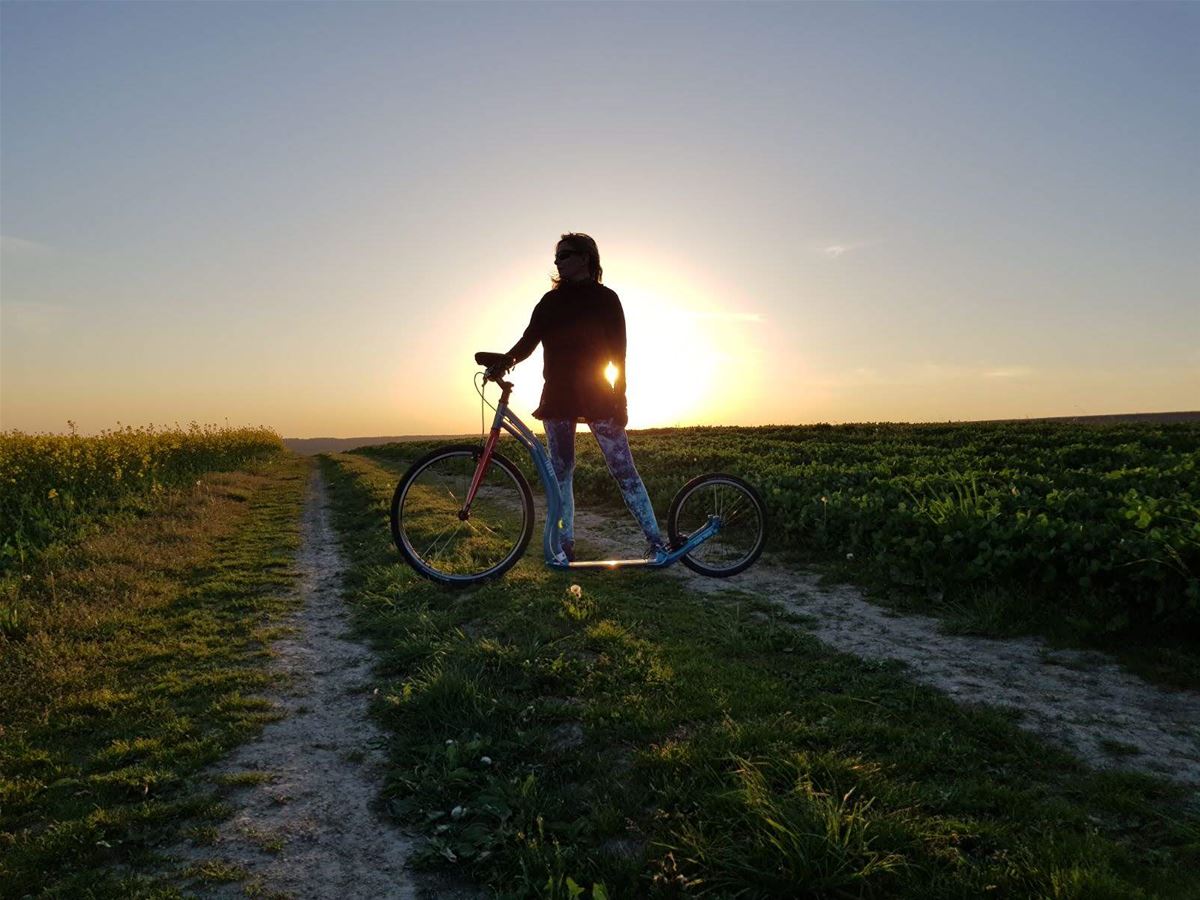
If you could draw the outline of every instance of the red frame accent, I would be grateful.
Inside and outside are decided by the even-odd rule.
[[[500,427],[493,427],[485,443],[462,510],[463,514],[468,514],[484,475],[489,464],[495,447],[499,439]]]

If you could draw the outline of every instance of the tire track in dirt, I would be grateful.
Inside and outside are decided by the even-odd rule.
[[[257,741],[240,746],[205,775],[221,783],[264,776],[263,782],[236,788],[230,800],[237,812],[218,827],[217,839],[207,846],[181,845],[172,852],[185,867],[220,861],[249,872],[243,883],[214,884],[194,880],[184,888],[206,897],[283,896],[298,898],[411,898],[446,895],[420,889],[405,867],[412,848],[411,840],[372,809],[384,777],[384,739],[367,714],[373,655],[348,634],[348,614],[339,594],[344,564],[329,519],[327,490],[319,471],[314,467],[303,517],[302,542],[298,558],[302,606],[287,623],[293,633],[273,645],[276,669],[287,675],[288,688],[270,698],[285,717],[266,726]]]
[[[833,648],[867,659],[900,660],[916,681],[933,686],[959,702],[1007,708],[1019,714],[1018,725],[1066,748],[1094,768],[1131,770],[1156,775],[1192,787],[1200,786],[1200,694],[1159,688],[1127,672],[1103,653],[1051,649],[1038,638],[995,639],[943,633],[936,618],[897,614],[868,602],[859,589],[848,585],[822,586],[817,576],[764,557],[746,572],[728,579],[709,579],[678,565],[666,571],[700,593],[735,591],[756,595],[811,620],[802,627]],[[576,509],[576,535],[581,554],[591,551],[612,558],[639,557],[644,543],[639,529],[628,516]]]

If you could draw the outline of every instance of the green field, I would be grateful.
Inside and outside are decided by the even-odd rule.
[[[773,533],[768,548],[828,567],[836,575],[871,586],[890,604],[939,612],[966,629],[995,634],[1035,631],[1118,646],[1130,637],[1177,644],[1200,633],[1200,423],[1084,425],[1052,423],[999,423],[960,425],[869,425],[646,430],[630,434],[634,457],[661,518],[674,492],[690,477],[713,469],[738,474],[757,484],[768,505]],[[581,429],[575,483],[578,500],[619,506],[620,501],[593,440]],[[400,463],[428,449],[427,445],[406,443],[353,451],[375,460]],[[536,481],[526,453],[508,440],[502,450]],[[1184,669],[1163,675],[1200,684],[1200,673]]]

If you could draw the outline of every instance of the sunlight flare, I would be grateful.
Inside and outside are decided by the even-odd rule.
[[[613,281],[619,285],[627,323],[628,347],[625,374],[631,428],[665,427],[718,422],[743,405],[755,386],[757,363],[748,341],[755,327],[762,323],[757,317],[746,316],[736,305],[715,301],[712,285],[701,286],[697,281],[663,277],[661,272],[634,264],[623,267]],[[677,264],[672,271],[684,271],[687,267]]]

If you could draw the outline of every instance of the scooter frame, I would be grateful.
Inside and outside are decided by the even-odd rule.
[[[558,525],[563,505],[561,493],[547,450],[540,440],[510,408],[509,399],[514,384],[497,377],[485,374],[484,386],[489,380],[497,383],[502,391],[489,434],[485,442],[459,518],[469,518],[470,508],[489,465],[502,431],[508,432],[529,454],[545,490],[547,502],[547,514],[543,535],[543,552],[546,565],[552,569],[661,568],[674,564],[721,530],[721,516],[710,515],[706,524],[689,535],[686,541],[660,558],[638,559],[615,559],[595,561],[568,561],[562,549]]]

